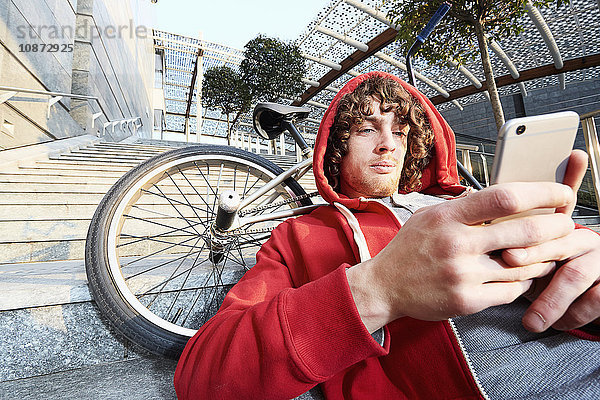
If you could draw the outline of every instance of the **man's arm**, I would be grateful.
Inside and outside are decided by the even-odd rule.
[[[554,270],[555,262],[542,262],[513,268],[493,253],[508,248],[527,248],[565,237],[573,232],[574,225],[570,217],[562,213],[530,216],[489,224],[483,223],[498,218],[538,208],[560,208],[570,205],[574,193],[568,186],[552,183],[512,183],[494,186],[460,199],[421,209],[410,218],[397,235],[376,257],[350,268],[347,272],[349,285],[364,323],[370,332],[404,315],[423,320],[442,320],[453,316],[475,313],[490,306],[509,303],[527,291],[533,278],[546,275]]]
[[[297,396],[359,361],[388,353],[368,333],[357,313],[345,276],[345,265],[341,265],[318,279],[300,286],[294,280],[283,254],[289,255],[297,237],[290,233],[290,222],[283,222],[257,254],[257,263],[230,291],[217,315],[210,319],[188,343],[179,361],[175,376],[175,386],[179,399],[204,398],[236,399],[240,397],[249,398],[291,398]],[[302,275],[302,261],[297,261],[295,276]]]

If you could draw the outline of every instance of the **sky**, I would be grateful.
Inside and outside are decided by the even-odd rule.
[[[245,44],[259,34],[278,38],[285,41],[290,41],[296,39],[323,8],[329,4],[331,0],[175,0],[160,0],[155,4],[151,5],[156,8],[155,27],[161,30],[192,37],[199,37],[199,32],[202,32],[202,39],[242,50]]]

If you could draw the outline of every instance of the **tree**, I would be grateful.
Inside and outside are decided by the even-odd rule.
[[[227,66],[219,66],[207,70],[204,75],[202,86],[202,103],[204,107],[218,109],[227,117],[227,136],[228,144],[230,144],[230,134],[231,126],[235,124],[239,118],[241,114],[249,110],[251,103],[251,97],[247,86],[238,72]],[[235,113],[233,123],[230,123],[230,114]]]
[[[274,102],[284,98],[292,99],[302,92],[303,85],[301,81],[305,73],[305,63],[298,46],[294,44],[288,44],[276,39],[260,35],[246,44],[244,52],[245,59],[241,63],[242,78],[248,86],[253,101],[267,101]]]
[[[274,38],[259,36],[245,44],[244,59],[241,63],[239,72],[225,66],[216,67],[209,69],[205,72],[202,87],[202,103],[204,107],[220,109],[227,117],[227,139],[229,144],[231,129],[236,124],[242,114],[249,111],[251,104],[260,101],[266,101],[275,102],[285,98],[292,99],[302,92],[303,86],[302,79],[305,73],[305,64],[298,47],[293,44],[288,44]],[[230,125],[229,115],[234,113],[236,115]]]
[[[504,121],[504,116],[498,93],[490,60],[488,46],[489,39],[497,41],[516,36],[524,30],[522,18],[526,15],[525,5],[527,0],[500,1],[496,0],[469,0],[453,1],[451,9],[419,51],[419,55],[432,64],[443,65],[451,59],[460,65],[480,55],[496,124],[499,130]],[[406,53],[420,31],[435,12],[442,1],[413,0],[403,1],[397,0],[388,13],[388,17],[398,29],[397,39]],[[547,7],[554,3],[559,7],[563,4],[567,4],[569,0],[530,0],[531,4],[537,7]]]

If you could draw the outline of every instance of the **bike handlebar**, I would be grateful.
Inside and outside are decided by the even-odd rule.
[[[427,24],[418,35],[417,39],[424,42],[434,29],[441,20],[444,17],[451,7],[451,4],[447,2],[443,2],[439,7],[435,13],[431,18]]]

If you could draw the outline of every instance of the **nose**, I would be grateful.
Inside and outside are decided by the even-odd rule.
[[[392,127],[382,127],[382,128],[378,137],[378,142],[376,148],[376,154],[384,154],[388,152],[394,152],[396,149],[396,143],[391,128]]]

